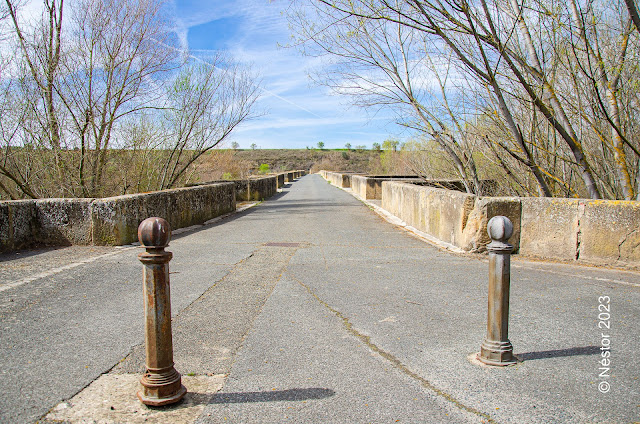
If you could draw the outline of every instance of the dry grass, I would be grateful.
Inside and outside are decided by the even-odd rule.
[[[202,158],[198,163],[194,171],[194,178],[200,181],[209,181],[225,179],[244,179],[252,174],[253,167],[253,163],[245,159],[238,158],[233,150],[214,150]]]
[[[271,172],[278,172],[301,169],[316,173],[319,169],[334,170],[347,170],[357,172],[371,172],[371,165],[379,161],[379,152],[371,151],[345,151],[306,149],[258,149],[254,150],[215,150],[204,156],[198,163],[194,175],[194,179],[201,181],[238,178],[245,178],[249,175],[258,173],[259,166],[267,163]]]

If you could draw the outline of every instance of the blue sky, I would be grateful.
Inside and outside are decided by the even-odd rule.
[[[317,59],[304,57],[296,50],[278,47],[278,43],[286,44],[290,38],[286,19],[282,13],[289,1],[267,0],[215,0],[211,1],[185,0],[172,0],[177,26],[176,31],[184,48],[188,47],[195,56],[206,56],[217,50],[226,50],[235,59],[251,65],[261,77],[262,96],[256,107],[267,113],[239,127],[228,142],[237,141],[242,148],[248,148],[253,142],[261,148],[296,148],[315,147],[320,140],[329,148],[339,148],[350,142],[351,146],[366,145],[369,149],[374,142],[381,143],[391,136],[398,136],[399,129],[385,117],[370,118],[365,111],[349,106],[345,97],[331,95],[327,88],[313,85],[306,75]]]

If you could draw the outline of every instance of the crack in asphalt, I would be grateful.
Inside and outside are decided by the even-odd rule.
[[[288,276],[300,285],[317,301],[342,321],[343,325],[347,331],[349,333],[374,352],[387,361],[395,368],[411,378],[419,382],[422,386],[448,401],[460,409],[480,417],[485,420],[484,423],[498,423],[488,414],[480,411],[472,407],[466,405],[452,395],[434,386],[431,382],[410,369],[392,354],[382,349],[371,341],[371,337],[364,334],[357,330],[345,315],[332,307],[318,296],[313,290],[298,279],[290,275]]]

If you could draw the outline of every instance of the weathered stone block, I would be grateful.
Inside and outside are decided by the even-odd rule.
[[[365,176],[354,175],[351,179],[351,187],[352,191],[362,198],[366,199],[367,193],[367,180]]]
[[[516,251],[519,247],[520,225],[520,203],[518,198],[478,198],[473,195],[457,191],[392,181],[383,181],[382,186],[382,207],[411,226],[447,243],[468,251],[481,252],[486,250],[486,246],[490,241],[486,228],[488,222],[493,216],[502,215],[507,216],[512,222],[514,226],[514,231],[510,241]]]
[[[8,251],[22,249],[33,245],[37,243],[36,236],[37,222],[35,201],[31,200],[17,200],[0,202],[0,251]]]
[[[326,178],[329,182],[338,187],[345,188],[351,188],[351,177],[352,173],[326,172]]]
[[[475,246],[473,237],[477,237],[478,228],[474,228],[471,233],[467,227],[467,220],[475,204],[475,196],[455,191],[392,181],[383,181],[382,186],[382,207],[401,219],[411,226],[443,241],[461,248],[471,249],[470,245]],[[477,219],[476,226],[481,225],[481,219]]]
[[[255,178],[248,180],[248,185],[249,199],[247,200],[260,201],[269,198],[277,193],[277,181],[276,177],[270,176],[266,176],[268,177]]]
[[[57,199],[40,199],[35,202],[36,210],[37,226],[36,230],[38,243],[46,245],[88,245],[92,244],[92,230],[91,207],[93,199],[81,198],[61,198]]]
[[[423,203],[423,211],[421,212],[424,216],[425,222],[425,232],[439,239],[458,247],[469,250],[471,245],[475,247],[475,243],[469,240],[469,234],[465,233],[469,211],[475,203],[476,198],[472,195],[455,191],[428,187],[420,187],[424,190],[421,196],[421,203]],[[472,236],[476,235],[475,231]]]
[[[584,200],[584,213],[580,218],[579,226],[580,230],[579,237],[579,260],[591,263],[610,263],[630,266],[636,268],[640,267],[640,202],[630,201]]]
[[[213,203],[212,216],[208,217],[207,220],[232,212],[236,210],[236,199],[232,187],[229,185],[222,184],[212,187],[212,199]]]
[[[211,204],[212,200],[209,194],[208,185],[195,187],[167,190],[164,193],[170,201],[167,206],[167,219],[172,229],[182,228],[206,221],[211,214]],[[152,216],[160,216],[158,215],[148,215],[145,219]]]
[[[252,178],[245,180],[235,180],[236,201],[260,201],[269,198],[277,193],[278,183],[279,180],[284,181],[285,174],[278,174],[280,175]]]
[[[521,198],[522,209],[520,243],[520,254],[535,257],[568,260],[575,260],[577,255],[579,209],[580,201],[576,199],[552,198]]]
[[[379,176],[373,176],[353,175],[351,178],[351,187],[354,192],[364,199],[371,200],[382,200],[382,183],[385,181],[397,181],[402,182],[423,181],[419,176],[401,176],[397,175]]]
[[[167,197],[158,195],[142,194],[137,194],[97,199],[91,204],[92,224],[92,237],[94,245],[120,245],[132,243],[137,240],[137,227],[143,219],[152,216],[158,216],[167,220],[167,213],[166,209]],[[147,216],[147,209],[144,204],[145,196],[152,197],[150,211],[157,212]],[[161,213],[157,213],[162,205],[166,205]]]

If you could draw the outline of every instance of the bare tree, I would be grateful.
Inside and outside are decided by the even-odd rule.
[[[363,19],[353,10],[344,16],[337,9],[319,4],[314,9],[314,14],[310,17],[301,13],[290,13],[289,19],[307,53],[328,56],[329,65],[324,72],[316,73],[316,81],[330,87],[337,93],[350,95],[356,105],[371,109],[392,108],[396,110],[399,124],[426,134],[436,141],[449,156],[469,192],[481,193],[481,189],[469,140],[460,140],[464,135],[460,133],[462,116],[457,117],[447,99],[450,94],[448,84],[449,68],[446,63],[435,63],[428,50],[435,48],[411,28],[390,20]],[[315,32],[318,26],[324,29],[319,33]],[[432,87],[432,80],[437,80],[437,85]]]
[[[15,2],[5,0],[11,18],[13,35],[18,47],[14,76],[4,80],[4,89],[20,100],[13,120],[21,122],[17,145],[32,146],[34,160],[41,159],[40,175],[31,175],[36,181],[29,180],[19,165],[30,152],[14,147],[14,165],[10,171],[3,173],[29,197],[44,195],[97,196],[110,190],[104,183],[105,167],[114,133],[121,118],[149,105],[153,100],[159,79],[156,75],[174,67],[175,50],[167,47],[170,27],[161,14],[162,2],[154,0],[74,0],[70,9],[63,0],[45,0],[41,18],[35,22],[21,22]],[[38,190],[27,189],[37,184]]]
[[[101,194],[105,173],[105,167],[114,132],[118,130],[118,122],[124,117],[152,106],[157,106],[161,93],[157,86],[162,84],[162,74],[176,68],[176,50],[168,46],[171,37],[169,25],[162,13],[163,2],[155,0],[78,0],[73,9],[72,38],[71,50],[74,54],[74,60],[65,62],[65,76],[60,83],[60,96],[68,111],[73,123],[69,136],[73,147],[80,147],[80,161],[77,172],[83,196],[94,196]]]
[[[25,34],[23,27],[18,20],[18,12],[16,4],[10,0],[5,0],[22,56],[32,79],[38,89],[42,99],[46,118],[44,122],[44,127],[50,146],[55,150],[60,149],[60,125],[56,112],[57,108],[54,100],[55,90],[54,86],[60,69],[62,22],[64,7],[64,0],[44,0],[43,19],[32,34]]]
[[[258,89],[257,83],[248,68],[219,56],[207,65],[194,65],[177,47],[163,0],[44,0],[42,17],[32,22],[21,20],[17,0],[4,0],[9,26],[4,46],[6,51],[16,46],[9,73],[3,73],[0,88],[0,106],[5,112],[0,119],[0,191],[3,197],[17,198],[50,196],[100,196],[125,193],[131,190],[172,187],[184,180],[199,157],[225,139],[241,123],[253,115]]]
[[[64,173],[64,164],[61,148],[61,131],[59,117],[60,104],[57,100],[54,87],[60,66],[61,50],[62,19],[64,7],[64,0],[48,0],[43,2],[43,9],[41,18],[38,22],[27,24],[20,21],[20,7],[22,2],[5,0],[3,10],[11,22],[7,27],[7,33],[3,34],[4,52],[12,55],[9,66],[4,68],[2,86],[4,102],[7,107],[2,115],[2,140],[3,158],[0,172],[6,179],[1,188],[12,198],[29,197],[34,198],[39,196],[43,189],[34,185],[34,178],[49,176],[59,181]],[[41,146],[46,149],[46,165],[38,162],[36,152]],[[31,142],[24,143],[23,137],[28,137]]]
[[[166,135],[165,148],[169,154],[162,167],[158,188],[174,187],[190,166],[205,153],[222,143],[237,126],[255,116],[255,103],[259,95],[257,82],[249,70],[227,59],[223,55],[218,55],[208,62],[186,66],[176,78],[168,93],[169,104],[164,114]]]
[[[605,32],[597,22],[603,22],[602,16],[596,16],[596,12],[590,7],[584,9],[574,0],[570,0],[571,17],[576,40],[581,40],[572,45],[572,62],[578,65],[576,70],[587,79],[587,98],[594,101],[589,102],[589,106],[580,108],[582,117],[613,153],[613,163],[617,176],[617,180],[623,198],[630,200],[636,196],[627,158],[626,149],[630,149],[640,158],[639,149],[628,139],[627,128],[621,108],[621,100],[623,80],[623,74],[627,66],[627,56],[632,29],[632,21],[621,14],[619,22],[611,22],[612,26],[610,30]]]
[[[625,0],[625,3],[628,9],[630,17],[632,20],[637,31],[640,31],[640,15],[636,6],[634,0]]]
[[[536,178],[541,194],[552,195],[550,184],[559,185],[563,192],[584,193],[593,198],[600,198],[604,189],[608,197],[630,198],[634,195],[633,171],[625,149],[637,154],[637,143],[630,135],[631,122],[626,98],[622,98],[627,80],[620,76],[629,69],[625,65],[630,59],[629,43],[637,44],[637,34],[629,34],[629,19],[620,1],[610,3],[592,0],[583,4],[572,0],[569,13],[565,3],[553,0],[528,1],[525,9],[520,1],[468,0],[338,1],[319,0],[320,4],[340,13],[335,22],[353,17],[363,22],[392,22],[417,32],[437,45],[444,46],[455,55],[456,61],[479,85],[489,88],[490,97],[478,105],[480,111],[492,104],[515,143],[513,148],[498,140],[499,150],[491,149],[498,154],[505,154],[528,169]],[[591,89],[576,89],[576,75],[580,72],[589,79]],[[617,178],[611,178],[609,172],[600,172],[603,160],[607,168],[616,170]],[[582,180],[583,189],[573,188],[575,174]],[[314,35],[320,39],[328,29],[322,26]],[[568,57],[571,63],[571,71],[564,67]],[[589,103],[596,106],[587,113]]]

